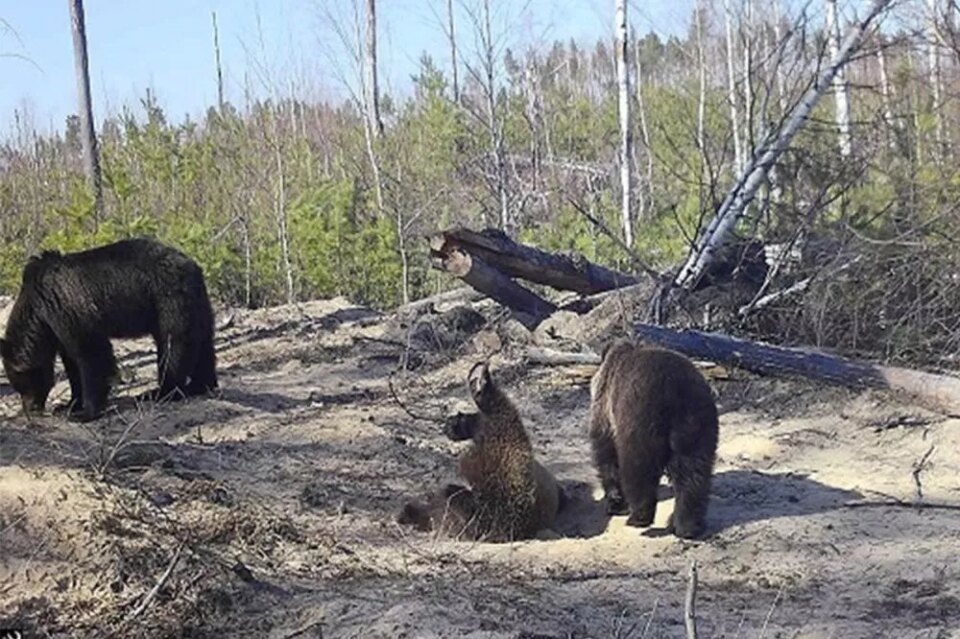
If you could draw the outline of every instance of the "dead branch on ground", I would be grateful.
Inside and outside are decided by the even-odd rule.
[[[694,558],[691,562],[688,574],[688,581],[685,600],[684,619],[686,634],[686,639],[697,639],[695,603],[698,581],[698,575],[697,562]]]
[[[172,558],[164,572],[158,580],[154,587],[150,590],[142,600],[140,604],[125,617],[121,625],[123,627],[145,611],[153,600],[169,579],[179,561],[183,547],[183,542],[177,546]]]

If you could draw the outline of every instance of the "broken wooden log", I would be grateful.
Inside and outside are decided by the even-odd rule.
[[[753,372],[770,375],[795,375],[859,389],[876,388],[902,392],[951,415],[960,415],[960,378],[914,370],[851,360],[818,352],[774,346],[735,338],[726,335],[692,330],[676,330],[637,322],[634,326],[635,335],[644,340],[698,358],[708,359],[719,363],[735,365]]]
[[[494,229],[486,229],[478,233],[464,228],[453,228],[433,235],[430,239],[431,254],[435,257],[442,258],[457,250],[480,258],[490,266],[509,276],[523,279],[562,290],[569,290],[585,295],[598,293],[637,283],[637,277],[615,271],[593,263],[578,255],[558,255],[517,243],[501,231]]]
[[[531,331],[544,319],[556,311],[556,306],[515,282],[503,273],[488,264],[480,257],[452,247],[444,253],[434,256],[434,265],[460,278],[470,286],[512,310],[515,318]]]
[[[592,375],[601,362],[601,356],[593,352],[571,352],[539,347],[528,347],[525,351],[525,358],[528,363],[544,366],[553,366],[564,367],[569,366],[582,368],[586,375]],[[711,379],[729,379],[729,372],[714,362],[694,359],[693,364],[706,376]]]

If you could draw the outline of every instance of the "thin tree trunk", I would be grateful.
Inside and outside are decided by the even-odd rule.
[[[699,280],[730,233],[763,182],[769,169],[787,148],[794,135],[801,129],[807,118],[826,90],[860,44],[865,32],[877,16],[890,4],[893,0],[874,0],[864,18],[851,26],[837,54],[821,72],[794,109],[775,139],[762,141],[758,153],[754,154],[755,159],[745,168],[719,208],[715,216],[698,241],[696,249],[691,253],[675,279],[675,284],[686,289],[692,288]]]
[[[98,225],[103,215],[103,204],[99,156],[93,116],[89,76],[89,69],[83,0],[68,0],[71,16],[77,86],[78,92],[80,128],[85,171],[94,199],[95,224]]]
[[[215,60],[216,67],[217,85],[218,106],[222,115],[225,104],[223,78],[221,60],[221,53],[219,43],[219,37],[216,13],[213,10],[212,15]]]
[[[277,222],[277,229],[281,250],[281,266],[284,272],[285,282],[286,301],[289,305],[295,301],[292,265],[290,257],[289,238],[287,229],[286,208],[286,190],[282,149],[279,126],[279,113],[273,113],[275,141],[274,139],[275,160],[277,175],[275,202],[275,214]]]
[[[842,67],[833,78],[833,86],[835,97],[835,108],[838,133],[838,145],[842,157],[850,157],[852,150],[848,89],[844,71]],[[826,6],[826,18],[827,30],[831,59],[837,59],[840,48],[840,28],[836,0],[825,0]]]
[[[646,160],[646,183],[647,191],[642,212],[655,211],[654,200],[654,183],[653,178],[654,164],[650,138],[646,115],[645,104],[643,93],[643,71],[641,60],[640,44],[638,39],[635,45],[636,84],[635,91],[642,142],[645,148]]]
[[[730,119],[734,150],[734,162],[733,167],[735,176],[742,173],[743,157],[740,134],[735,75],[733,23],[731,0],[724,0],[724,7],[727,62],[728,90],[728,100],[730,112]]]
[[[937,0],[927,0],[928,18],[928,44],[927,48],[928,60],[929,83],[932,90],[932,105],[931,109],[935,124],[935,131],[936,151],[933,158],[938,161],[942,158],[945,145],[945,134],[942,114],[943,102],[943,87],[941,71],[939,45],[939,35],[937,27]]]
[[[766,139],[770,132],[770,94],[775,92],[782,115],[783,107],[782,87],[779,80],[781,71],[782,59],[781,54],[772,59],[773,49],[784,46],[776,35],[776,42],[770,42],[774,35],[761,23],[761,41],[763,45],[761,71],[762,84],[767,92],[760,111],[760,128],[759,139]],[[765,213],[769,215],[770,204],[778,205],[782,198],[782,191],[777,166],[770,167],[767,189],[768,197],[762,208]],[[779,31],[779,2],[774,2],[774,15],[775,32]],[[771,61],[775,65],[772,75],[770,69]]]
[[[741,21],[741,32],[743,39],[743,83],[744,103],[743,126],[744,137],[742,152],[742,158],[749,154],[756,142],[755,133],[754,108],[753,65],[754,52],[753,47],[753,0],[744,0],[743,5],[744,14]]]
[[[632,209],[633,198],[632,187],[632,148],[633,142],[630,115],[630,93],[628,60],[627,11],[627,0],[615,0],[616,4],[617,64],[619,99],[619,113],[621,144],[620,157],[621,201],[623,234],[626,245],[632,247],[634,243],[634,225]]]
[[[884,48],[885,44],[881,36],[878,46],[876,55],[878,63],[881,86],[881,94],[883,109],[884,120],[889,129],[890,148],[896,147],[897,131],[897,125],[894,117],[892,105],[892,91],[888,76]]]
[[[370,121],[370,127],[374,137],[379,138],[383,133],[383,125],[380,112],[379,101],[377,62],[376,0],[367,0],[366,43],[366,69],[367,79],[366,86],[368,94],[367,100],[368,108],[368,117]]]
[[[496,185],[500,208],[500,218],[499,222],[501,230],[508,232],[512,231],[512,222],[509,210],[509,202],[506,181],[506,165],[504,149],[503,132],[498,115],[495,76],[495,66],[489,0],[483,0],[483,19],[484,63],[486,78],[486,87],[488,126],[490,130],[491,142],[496,168]]]
[[[776,91],[778,104],[781,114],[785,113],[787,108],[786,103],[785,81],[783,65],[783,55],[777,57],[776,78]],[[780,0],[773,0],[773,16],[774,24],[773,32],[776,45],[782,47],[783,45],[782,20]]]
[[[448,23],[449,33],[449,40],[451,52],[452,82],[453,99],[454,103],[459,104],[460,99],[458,66],[457,59],[457,50],[455,34],[455,26],[453,0],[447,0]]]
[[[536,67],[536,60],[531,57],[526,66],[524,76],[527,101],[526,106],[531,138],[531,160],[533,175],[533,189],[539,189],[541,182],[541,178],[543,158],[543,122],[539,86],[539,79]]]
[[[252,296],[252,256],[250,230],[248,212],[244,211],[242,222],[243,247],[244,255],[244,302],[245,308],[251,308]]]
[[[378,214],[382,216],[384,211],[384,197],[381,176],[381,169],[377,152],[377,139],[382,130],[378,129],[379,117],[379,108],[377,102],[378,93],[375,87],[376,77],[376,33],[374,0],[367,0],[367,31],[366,48],[362,40],[360,18],[359,14],[355,13],[355,27],[357,42],[357,60],[361,62],[360,79],[361,89],[361,106],[363,113],[363,128],[366,149],[371,169]]]
[[[706,68],[703,35],[703,4],[702,0],[697,0],[695,6],[695,24],[697,43],[697,53],[699,72],[699,86],[697,120],[697,144],[701,160],[701,174],[706,164],[705,151],[705,120],[706,98]]]
[[[403,305],[410,303],[409,282],[409,262],[406,244],[406,227],[402,211],[400,207],[396,207],[396,224],[398,237],[397,240],[398,251],[401,262],[401,296]]]

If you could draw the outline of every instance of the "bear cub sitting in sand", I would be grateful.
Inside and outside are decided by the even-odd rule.
[[[678,537],[695,538],[703,535],[718,438],[718,413],[709,385],[690,360],[678,353],[664,349],[643,347],[621,339],[611,345],[604,353],[600,367],[591,382],[591,411],[589,431],[596,464],[610,514],[629,514],[627,525],[645,527],[653,524],[657,503],[657,488],[665,471],[674,486],[675,508],[667,528]]]
[[[398,517],[398,523],[412,525],[421,531],[440,530],[454,537],[497,542],[527,539],[552,526],[563,499],[563,494],[551,473],[535,460],[530,442],[517,409],[508,397],[494,382],[486,365],[480,362],[472,368],[468,376],[468,386],[480,413],[457,416],[447,427],[446,434],[455,441],[469,439],[473,442],[460,458],[460,473],[471,488],[450,484],[423,503],[414,501],[406,504]]]
[[[47,251],[29,259],[23,271],[21,288],[7,324],[5,339],[0,340],[0,353],[9,383],[21,396],[25,413],[42,412],[54,381],[54,358],[60,354],[71,388],[70,412],[83,421],[95,420],[104,411],[111,382],[117,375],[116,363],[110,339],[153,336],[157,350],[159,389],[148,395],[155,397],[202,394],[217,387],[213,316],[201,267],[185,254],[153,240],[142,238],[121,241],[90,250],[69,254]]]

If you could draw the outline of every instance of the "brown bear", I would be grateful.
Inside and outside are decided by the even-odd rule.
[[[21,288],[7,324],[5,338],[0,341],[0,352],[8,381],[21,396],[25,412],[42,411],[54,382],[54,359],[59,353],[68,377],[72,396],[69,411],[84,422],[101,416],[117,369],[110,339],[152,335],[157,347],[159,388],[148,395],[155,397],[202,394],[217,387],[213,315],[201,268],[194,260],[174,249],[149,238],[135,238],[68,255],[49,250],[29,259],[23,271]]]
[[[552,474],[534,459],[532,447],[517,409],[509,398],[494,382],[485,363],[477,363],[468,374],[468,384],[479,413],[458,416],[446,429],[447,435],[455,441],[471,439],[472,443],[459,460],[460,475],[470,484],[468,488],[451,483],[423,502],[411,502],[405,505],[398,518],[399,523],[412,525],[421,530],[438,530],[455,537],[496,542],[527,539],[552,526],[564,498],[561,490]]]
[[[718,439],[718,414],[710,386],[690,360],[681,354],[660,348],[645,347],[621,339],[605,349],[599,369],[591,381],[591,411],[589,431],[596,465],[610,514],[625,514],[629,508],[628,526],[649,527],[654,519],[660,480],[665,471],[674,487],[675,509],[666,528],[681,538],[695,538],[703,533]]]

